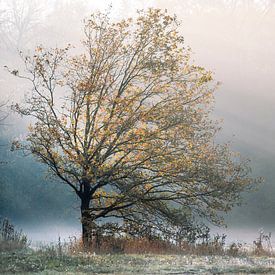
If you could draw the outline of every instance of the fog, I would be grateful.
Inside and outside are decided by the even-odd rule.
[[[82,30],[83,19],[97,10],[107,10],[111,5],[110,16],[117,19],[135,15],[137,9],[145,9],[149,7],[159,7],[177,15],[182,24],[181,31],[187,45],[192,48],[194,63],[214,72],[216,80],[222,83],[216,92],[216,100],[213,117],[218,120],[222,120],[222,129],[217,138],[218,142],[231,141],[231,148],[250,159],[254,177],[263,177],[266,181],[259,186],[257,191],[243,195],[243,206],[235,208],[232,212],[225,216],[229,229],[214,229],[220,231],[225,230],[232,240],[238,235],[248,239],[261,228],[273,232],[275,225],[274,215],[275,211],[275,161],[275,128],[274,117],[275,92],[274,87],[275,65],[275,2],[266,0],[179,0],[161,1],[127,0],[107,1],[102,0],[88,1],[69,1],[1,0],[0,5],[0,95],[3,101],[7,100],[10,104],[22,100],[28,88],[27,84],[16,79],[5,70],[4,66],[23,69],[18,51],[30,52],[39,44],[62,47],[68,43],[78,46],[83,36]],[[8,216],[29,234],[33,240],[55,240],[59,234],[65,237],[79,233],[78,204],[72,193],[64,186],[59,187],[54,180],[45,178],[45,169],[30,157],[26,158],[9,152],[9,142],[15,137],[24,137],[28,122],[18,117],[11,113],[1,131],[2,146],[0,150],[1,159],[9,159],[9,164],[0,168],[2,177],[1,185],[0,216]],[[32,185],[23,190],[33,189],[33,193],[17,193],[17,187]],[[29,169],[36,175],[30,180]],[[12,178],[13,173],[18,176]]]

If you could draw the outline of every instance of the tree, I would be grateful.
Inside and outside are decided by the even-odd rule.
[[[4,120],[8,117],[8,114],[5,110],[5,108],[7,104],[7,102],[0,102],[0,125],[3,125]]]
[[[5,124],[5,120],[6,120],[8,116],[8,112],[5,109],[5,108],[7,104],[6,100],[5,102],[0,102],[0,123],[1,129]],[[0,161],[0,165],[1,164],[4,162]],[[0,147],[4,145],[0,144]]]
[[[89,242],[89,226],[94,222],[110,217],[121,218],[128,221],[149,222],[155,225],[167,227],[174,224],[188,226],[198,217],[207,219],[217,224],[222,220],[220,213],[229,210],[239,201],[240,193],[250,187],[253,181],[248,177],[249,169],[244,161],[239,161],[226,145],[215,145],[214,138],[218,128],[209,116],[213,100],[213,93],[216,86],[212,79],[212,74],[201,67],[193,65],[190,60],[190,49],[183,44],[183,37],[177,32],[178,24],[176,17],[158,9],[150,9],[146,11],[140,11],[135,19],[131,18],[113,23],[107,14],[95,13],[85,23],[84,53],[77,55],[69,55],[70,46],[63,49],[56,48],[48,50],[39,45],[33,57],[24,56],[27,74],[23,75],[18,72],[16,76],[29,80],[33,87],[25,104],[13,106],[21,115],[33,117],[35,122],[29,127],[29,133],[25,144],[20,144],[21,148],[29,150],[38,160],[46,164],[55,177],[72,188],[81,201],[81,207],[83,242],[86,247]]]
[[[41,18],[41,4],[34,0],[25,1],[19,0],[13,0],[11,1],[1,1],[0,5],[0,32],[1,36],[0,41],[0,45],[3,50],[7,50],[12,51],[22,49],[22,47],[26,48],[26,45],[30,43],[35,34],[31,32],[39,25],[39,18]],[[1,8],[2,3],[2,10]]]

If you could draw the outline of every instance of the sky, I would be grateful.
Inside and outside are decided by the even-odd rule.
[[[35,45],[42,44],[49,46],[61,46],[67,43],[78,45],[82,35],[83,18],[98,9],[105,10],[112,5],[111,16],[116,20],[130,16],[135,16],[137,9],[145,9],[149,7],[157,7],[168,10],[170,14],[176,14],[181,24],[180,30],[185,39],[185,43],[192,48],[194,63],[214,72],[215,79],[221,83],[216,93],[213,117],[218,120],[222,120],[222,129],[217,138],[218,143],[230,141],[232,149],[239,151],[245,157],[250,159],[254,177],[265,177],[265,182],[258,187],[258,191],[244,195],[244,205],[232,211],[226,218],[230,226],[252,226],[256,228],[266,227],[271,229],[275,223],[273,219],[275,209],[275,125],[274,121],[275,109],[275,90],[274,86],[275,68],[274,62],[275,58],[275,1],[231,0],[149,0],[145,1],[121,0],[68,1],[0,0],[0,96],[7,99],[11,102],[22,99],[27,88],[23,83],[15,80],[4,70],[3,66],[8,65],[20,68],[19,48],[23,48],[25,52],[32,51]],[[24,36],[19,39],[19,31],[15,25],[16,21],[13,15],[14,7],[18,8],[17,12],[21,12],[29,21],[25,26]],[[12,116],[15,122],[7,133],[14,135],[24,134],[24,128],[27,122],[18,122],[19,118]]]

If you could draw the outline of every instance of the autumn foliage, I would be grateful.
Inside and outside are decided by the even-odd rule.
[[[177,18],[160,9],[150,9],[146,11],[139,11],[136,17],[113,23],[107,14],[95,13],[85,22],[83,48],[83,53],[75,55],[70,53],[72,47],[49,49],[38,46],[33,56],[23,56],[26,67],[26,74],[17,73],[17,77],[29,80],[33,87],[24,105],[13,106],[22,115],[34,117],[34,123],[30,124],[27,142],[16,147],[27,149],[40,161],[46,164],[53,175],[62,182],[68,184],[80,198],[84,244],[89,241],[89,231],[98,220],[110,217],[143,223],[149,222],[164,230],[173,225],[190,226],[197,218],[210,220],[215,223],[221,222],[218,214],[230,210],[239,199],[240,192],[246,190],[253,182],[247,175],[249,171],[245,162],[239,161],[237,156],[231,153],[227,146],[214,144],[214,138],[218,128],[209,116],[212,106],[215,87],[211,72],[193,64],[190,59],[191,50],[183,43],[183,37],[179,34]]]

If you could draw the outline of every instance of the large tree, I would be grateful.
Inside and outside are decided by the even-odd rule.
[[[211,73],[201,67],[193,65],[190,59],[190,49],[183,44],[183,37],[177,32],[178,24],[176,17],[157,9],[150,9],[146,11],[140,11],[135,19],[131,18],[113,23],[108,15],[100,13],[94,14],[85,23],[85,39],[83,43],[83,54],[69,55],[70,46],[64,49],[45,49],[40,45],[33,56],[24,56],[27,74],[23,74],[13,71],[15,75],[30,80],[33,88],[28,95],[25,104],[13,106],[22,115],[34,117],[33,122],[30,126],[26,144],[21,145],[48,166],[54,176],[72,188],[81,201],[82,228],[84,246],[89,243],[89,224],[103,218],[114,217],[134,221],[148,221],[155,224],[180,224],[185,225],[196,217],[205,218],[217,224],[220,220],[220,213],[231,209],[233,205],[239,201],[240,193],[250,186],[253,181],[247,176],[250,169],[223,145],[216,145],[213,140],[218,129],[209,116],[213,101],[213,92],[215,88]]]

